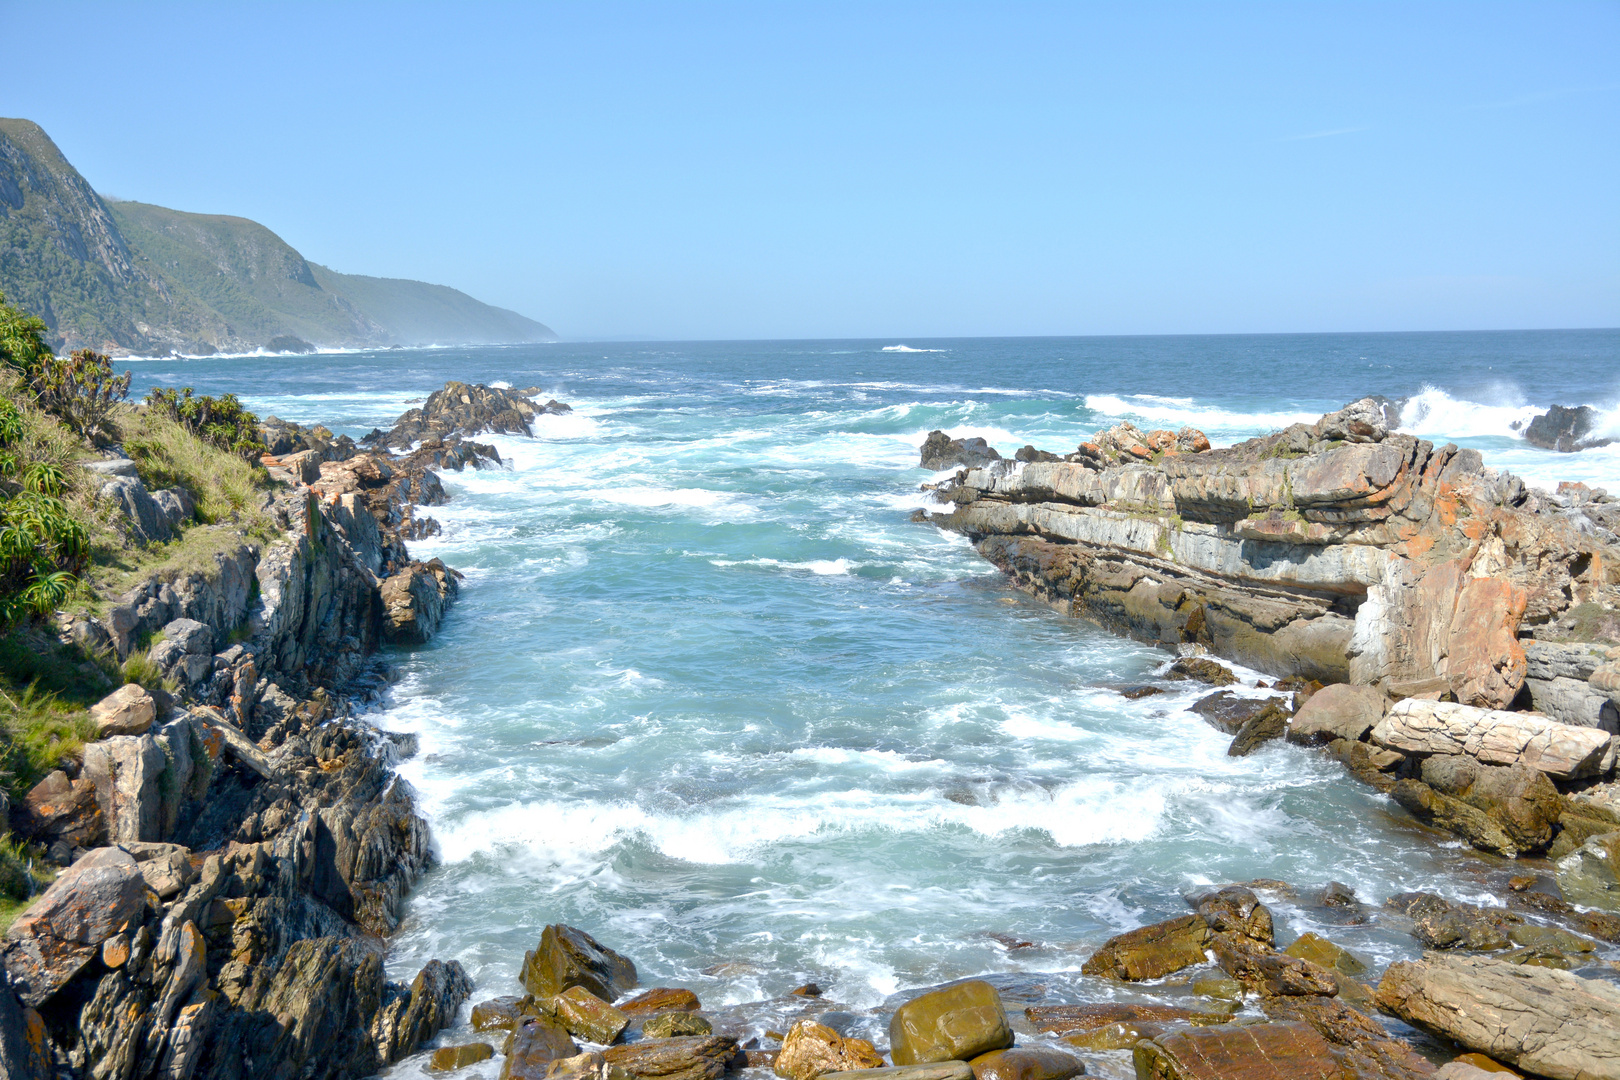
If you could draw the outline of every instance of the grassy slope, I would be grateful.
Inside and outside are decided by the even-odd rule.
[[[553,341],[557,338],[548,326],[511,311],[487,305],[453,288],[410,280],[342,274],[317,264],[310,265],[315,277],[323,288],[342,295],[378,323],[389,328],[393,341],[402,344],[471,343],[500,343]]]

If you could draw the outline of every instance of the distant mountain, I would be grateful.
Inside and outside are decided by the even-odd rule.
[[[27,120],[0,119],[0,289],[12,303],[38,314],[50,325],[57,349],[91,347],[114,353],[251,351],[279,338],[296,338],[321,346],[548,341],[557,339],[549,327],[511,311],[486,305],[455,289],[410,280],[347,275],[313,264],[263,225],[240,217],[195,214],[99,197],[38,126]]]

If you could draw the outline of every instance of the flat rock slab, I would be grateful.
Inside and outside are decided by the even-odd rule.
[[[849,1070],[840,1074],[839,1080],[973,1080],[974,1072],[967,1062],[949,1061],[935,1064]]]
[[[1167,1005],[1109,1003],[1053,1006],[1032,1006],[1025,1009],[1026,1016],[1039,1031],[1058,1034],[1087,1030],[1112,1024],[1141,1022],[1156,1023],[1187,1022],[1197,1025],[1226,1023],[1231,1017],[1223,1013],[1208,1012]]]
[[[705,1037],[671,1038],[610,1047],[602,1053],[608,1065],[617,1066],[634,1076],[654,1080],[718,1080],[725,1073],[728,1062],[737,1054],[737,1042],[733,1038],[712,1035]]]
[[[1138,1080],[1338,1080],[1341,1067],[1329,1043],[1311,1027],[1302,1023],[1270,1023],[1179,1031],[1136,1044],[1134,1059]]]
[[[1532,713],[1515,713],[1444,702],[1408,698],[1400,702],[1372,729],[1371,740],[1379,745],[1409,753],[1464,754],[1483,762],[1501,765],[1526,765],[1558,778],[1577,778],[1609,772],[1615,764],[1616,745],[1614,736],[1597,729],[1562,724]]]
[[[1620,987],[1555,969],[1515,964],[1484,957],[1429,953],[1422,960],[1392,964],[1378,986],[1378,1006],[1408,1022],[1446,1036],[1493,1059],[1553,1080],[1620,1080]]]

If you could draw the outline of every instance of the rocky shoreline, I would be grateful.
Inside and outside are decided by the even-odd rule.
[[[1620,1076],[1620,1002],[1613,945],[1620,942],[1620,713],[1620,504],[1605,492],[1567,483],[1551,496],[1484,466],[1477,453],[1398,434],[1387,402],[1366,398],[1318,420],[1217,451],[1195,430],[1143,432],[1124,423],[1061,455],[1026,447],[1008,461],[982,442],[930,434],[920,464],[935,471],[962,466],[933,491],[947,509],[917,516],[964,535],[1017,586],[1071,615],[1180,654],[1162,675],[1212,684],[1193,710],[1233,737],[1230,754],[1249,754],[1273,739],[1323,748],[1417,822],[1501,860],[1487,874],[1501,905],[1455,903],[1430,893],[1399,894],[1375,918],[1407,926],[1429,952],[1419,961],[1391,965],[1372,993],[1267,954],[1246,955],[1271,933],[1235,937],[1231,911],[1150,926],[1104,945],[1085,970],[1120,979],[1159,979],[1212,953],[1223,971],[1257,986],[1269,1028],[1303,1021],[1331,1044],[1382,1046],[1383,1028],[1346,1039],[1339,1006],[1396,1017],[1461,1049],[1542,1077]],[[1263,1039],[1223,1065],[1162,1064],[1160,1050],[1137,1052],[1137,1076],[1268,1076]],[[1403,1052],[1374,1049],[1375,1064],[1339,1055],[1346,1076],[1428,1076],[1434,1067]],[[1246,912],[1277,882],[1223,889]],[[1243,680],[1214,656],[1260,673]],[[1271,697],[1217,689],[1243,682]],[[1147,683],[1124,691],[1136,697],[1159,690]],[[1280,1075],[1317,1075],[1294,1063]]]
[[[0,940],[0,1072],[14,1077],[363,1077],[408,1055],[452,1020],[473,988],[458,963],[430,961],[408,986],[382,976],[387,937],[400,925],[406,893],[431,861],[428,825],[392,765],[416,751],[412,737],[380,731],[357,715],[386,688],[390,672],[378,649],[429,641],[457,595],[457,574],[437,560],[411,560],[405,544],[438,528],[417,510],[446,501],[436,469],[500,466],[495,448],[470,440],[484,431],[522,431],[543,407],[512,391],[451,383],[401,419],[392,439],[380,432],[361,444],[269,418],[262,429],[273,486],[263,507],[284,532],[270,543],[229,525],[204,526],[206,558],[139,584],[101,614],[67,620],[62,637],[123,659],[139,651],[158,669],[164,690],[128,683],[90,711],[102,736],[36,786],[11,814],[15,831],[49,850],[64,869]],[[149,539],[168,539],[164,496],[147,492],[126,458],[92,463],[107,480],[104,492]]]

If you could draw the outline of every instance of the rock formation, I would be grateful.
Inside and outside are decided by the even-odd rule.
[[[1596,410],[1589,406],[1567,407],[1553,404],[1547,412],[1534,417],[1524,429],[1524,439],[1535,446],[1560,452],[1571,452],[1608,445],[1615,440],[1590,436],[1599,419]]]

